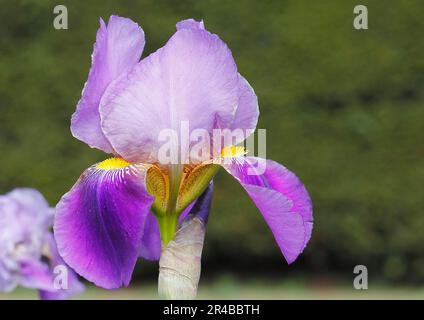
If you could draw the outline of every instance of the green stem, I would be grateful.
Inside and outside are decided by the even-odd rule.
[[[166,246],[174,237],[177,227],[178,219],[178,215],[174,214],[170,215],[160,216],[158,217],[158,221],[160,228],[160,232],[162,244]]]
[[[176,205],[179,191],[179,187],[181,182],[183,169],[183,165],[177,164],[179,165],[170,165],[170,195],[169,202],[167,206],[166,214],[162,216],[158,216],[158,221],[160,229],[162,244],[166,246],[170,241],[174,238],[177,227],[178,221],[178,215],[176,212]]]

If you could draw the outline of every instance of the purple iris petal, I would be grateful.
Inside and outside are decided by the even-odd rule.
[[[231,126],[232,130],[240,129],[253,131],[256,127],[258,121],[259,113],[258,99],[253,89],[250,85],[246,79],[239,75],[239,92],[238,105],[233,122]],[[245,135],[244,138],[247,138],[248,135],[244,131]],[[236,141],[235,144],[236,144],[243,141]]]
[[[53,283],[54,279],[52,270],[50,269],[48,265],[40,260],[31,259],[27,259],[23,258],[20,262],[20,271],[21,279],[20,284],[25,287],[34,289],[45,290],[53,290]]]
[[[43,300],[63,300],[79,294],[83,292],[85,288],[83,284],[79,281],[77,276],[73,270],[68,267],[60,256],[57,249],[56,243],[52,234],[49,234],[46,240],[49,249],[50,255],[49,265],[53,272],[54,273],[55,268],[59,266],[66,269],[67,276],[66,287],[62,288],[48,288],[44,290],[39,291],[40,298]],[[56,277],[58,274],[55,274]]]
[[[50,231],[50,227],[53,221],[53,215],[54,211],[40,193],[33,189],[16,189],[11,192],[0,197],[0,291],[11,291],[18,285],[51,293],[58,291],[54,287],[54,267],[56,262],[65,265],[58,255],[53,237]],[[69,269],[69,274],[73,280],[66,294],[54,297],[61,299],[67,298],[82,291],[83,286],[78,280],[72,270]]]
[[[205,30],[192,28],[180,28],[169,40],[166,45],[140,62],[128,75],[114,82],[107,88],[101,101],[100,110],[103,131],[117,153],[126,159],[132,161],[157,161],[157,154],[161,144],[158,140],[159,134],[163,129],[173,129],[180,133],[181,121],[189,121],[190,131],[199,128],[211,131],[215,128],[229,128],[233,120],[238,101],[238,91],[239,79],[236,66],[230,51],[221,39]]]
[[[189,214],[190,217],[196,217],[200,219],[204,224],[205,225],[207,224],[210,211],[213,191],[213,182],[211,182],[207,188],[202,194],[196,201],[190,211]]]
[[[200,22],[190,18],[179,22],[176,25],[177,30],[186,29],[199,29],[203,30],[205,29],[203,21],[204,20],[200,21]]]
[[[296,175],[281,165],[271,160],[266,160],[266,170],[260,175],[256,165],[258,162],[264,164],[265,160],[253,157],[234,158],[231,164],[225,167],[234,177],[238,179],[253,201],[261,212],[270,228],[284,256],[288,263],[292,263],[304,249],[311,236],[313,219],[312,214],[312,204],[310,198],[306,189]],[[253,174],[256,170],[257,175]]]
[[[112,170],[101,170],[93,166],[86,170],[79,180],[69,192],[63,196],[57,206],[54,226],[54,230],[59,252],[63,259],[78,273],[87,279],[104,288],[117,288],[123,284],[128,286],[141,246],[144,227],[153,199],[145,189],[145,175],[144,171],[135,166]]]
[[[155,261],[159,260],[161,252],[161,242],[159,226],[158,222],[156,218],[152,212],[150,212],[147,217],[145,225],[144,230],[140,252],[140,256],[145,259]]]
[[[258,121],[259,113],[258,99],[253,89],[245,78],[239,74],[238,97],[238,103],[236,111],[231,127],[232,130],[238,129],[249,130],[253,131],[256,127]],[[177,30],[186,29],[199,29],[203,30],[205,29],[203,21],[199,22],[193,19],[187,19],[177,23]],[[244,139],[248,136],[245,131]],[[235,141],[234,143],[236,144],[243,141]]]
[[[107,27],[102,19],[100,19],[100,27],[97,34],[92,56],[92,66],[80,100],[77,106],[77,110],[72,117],[71,131],[76,138],[88,144],[89,146],[98,148],[108,153],[114,153],[113,149],[101,130],[99,110],[99,103],[104,91],[112,81],[128,71],[139,61],[145,43],[143,30],[134,22],[127,18],[123,18],[111,15]]]
[[[34,289],[38,285],[46,287],[46,269],[40,262],[45,238],[49,227],[53,219],[53,210],[49,207],[47,202],[44,198],[38,191],[31,189],[16,189],[6,194],[0,196],[0,291],[11,291],[18,285],[23,285]]]

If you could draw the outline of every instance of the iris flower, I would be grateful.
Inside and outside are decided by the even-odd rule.
[[[214,129],[255,130],[259,113],[257,97],[246,79],[238,73],[236,64],[228,47],[218,36],[206,30],[203,23],[190,19],[177,23],[177,30],[163,47],[139,61],[145,43],[143,30],[134,22],[126,18],[111,16],[107,25],[101,18],[92,55],[92,65],[80,100],[71,121],[71,130],[74,137],[113,156],[86,169],[69,192],[64,195],[57,206],[54,229],[59,252],[65,261],[80,275],[104,288],[115,288],[129,284],[136,261],[140,256],[150,259],[159,259],[161,246],[165,247],[174,237],[178,225],[194,206],[197,199],[207,188],[219,168],[223,167],[241,184],[260,211],[271,230],[287,262],[292,263],[304,249],[312,233],[312,205],[307,191],[296,175],[272,160],[262,160],[266,165],[262,173],[256,168],[261,159],[246,156],[244,148],[224,144],[219,155],[221,162],[208,159],[184,161],[180,158],[178,163],[164,163],[159,155],[164,143],[160,140],[161,133],[170,129],[181,133],[183,123],[188,123],[190,134],[199,128],[212,135]],[[195,147],[179,133],[167,142],[180,146],[185,145],[189,151]],[[213,148],[220,144],[213,140]]]
[[[16,189],[0,197],[0,291],[9,292],[19,285],[27,288],[38,289],[42,299],[64,299],[82,292],[84,287],[78,280],[76,274],[66,266],[58,254],[53,235],[49,229],[52,225],[54,209],[49,207],[43,196],[37,191],[33,189]],[[67,271],[67,288],[55,287],[55,278],[60,273],[55,271],[55,267],[59,265]]]

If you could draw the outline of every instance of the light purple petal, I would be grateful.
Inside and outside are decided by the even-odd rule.
[[[69,268],[60,256],[57,249],[56,243],[54,239],[52,234],[48,234],[46,241],[46,244],[49,250],[50,255],[49,260],[49,265],[52,273],[55,273],[55,268],[59,266],[66,269],[67,275],[67,288],[55,288],[52,284],[52,288],[48,290],[39,290],[40,299],[45,300],[61,300],[68,299],[83,292],[85,288],[83,284],[79,281],[78,277],[73,270]]]
[[[15,219],[21,224],[21,229],[24,224],[26,229],[34,229],[33,233],[36,233],[35,227],[40,234],[44,234],[53,221],[54,209],[50,207],[48,203],[41,193],[38,190],[29,188],[17,188],[3,196],[8,197],[17,204],[17,210]]]
[[[193,19],[187,19],[177,23],[176,26],[177,30],[186,29],[199,29],[203,30],[205,29],[204,25],[203,20],[199,21],[197,21]]]
[[[53,220],[53,211],[44,198],[37,190],[25,188],[19,188],[0,196],[0,291],[10,291],[20,284],[24,286],[32,288],[45,287],[51,285],[51,277],[47,266],[41,262],[42,251],[45,237],[49,232],[49,228]]]
[[[191,132],[199,127],[210,132],[215,128],[230,128],[238,101],[238,89],[239,79],[236,66],[230,51],[219,37],[201,29],[182,28],[173,35],[165,46],[143,60],[126,76],[111,84],[106,91],[101,101],[100,109],[103,131],[117,153],[129,161],[157,161],[158,150],[162,144],[158,140],[159,134],[164,129],[174,129],[179,135],[182,121],[188,121]]]
[[[253,133],[256,127],[258,121],[259,113],[258,100],[256,95],[253,89],[250,85],[246,79],[239,75],[239,95],[238,104],[234,119],[231,128],[233,130],[242,129],[245,134],[244,138],[247,138],[248,134],[246,133]],[[249,132],[246,130],[251,130]],[[238,143],[242,141],[237,141]]]
[[[310,198],[306,189],[296,175],[281,165],[273,161],[252,157],[241,157],[233,159],[231,164],[226,165],[226,169],[240,182],[260,211],[270,228],[284,256],[288,263],[292,263],[304,249],[311,236],[313,219],[312,214],[312,204]],[[260,168],[265,164],[265,171]]]
[[[253,89],[246,79],[239,74],[238,99],[238,103],[236,111],[231,128],[233,130],[238,129],[242,129],[244,133],[244,138],[247,138],[255,129],[258,121],[259,113],[258,99]],[[177,23],[177,30],[186,29],[205,29],[204,25],[203,20],[199,22],[193,19],[187,19]],[[243,141],[236,141],[235,144]]]
[[[139,60],[145,44],[144,33],[138,24],[127,18],[123,18],[111,15],[107,27],[102,19],[100,19],[100,27],[97,34],[92,56],[92,66],[80,100],[77,106],[76,112],[72,115],[71,129],[73,136],[91,146],[100,149],[107,153],[114,153],[113,149],[101,130],[99,110],[99,102],[105,90],[110,83],[121,75],[129,71]]]
[[[20,284],[25,287],[34,289],[47,290],[51,290],[53,287],[53,275],[47,264],[38,260],[32,259],[23,259],[20,263],[20,278],[21,276]]]
[[[60,255],[68,265],[85,278],[93,282],[97,285],[108,289],[128,285],[141,247],[145,222],[154,198],[147,193],[145,186],[145,171],[136,166],[132,165],[124,168],[113,170],[101,170],[93,166],[86,170],[71,190],[64,195],[57,206],[54,227],[54,233]]]

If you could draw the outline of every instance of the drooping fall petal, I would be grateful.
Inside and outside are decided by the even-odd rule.
[[[312,214],[312,204],[308,192],[296,175],[283,166],[273,161],[252,157],[238,157],[232,159],[230,164],[225,165],[226,169],[240,182],[260,211],[271,230],[284,256],[288,263],[292,263],[304,249],[311,236],[313,219]]]
[[[111,167],[102,163],[93,166],[86,170],[70,191],[64,195],[57,206],[54,226],[54,230],[59,252],[65,262],[69,265],[78,273],[87,279],[104,288],[116,288],[129,283],[135,263],[140,251],[145,224],[153,199],[147,192],[145,188],[145,171],[134,165],[125,165],[119,168]]]

